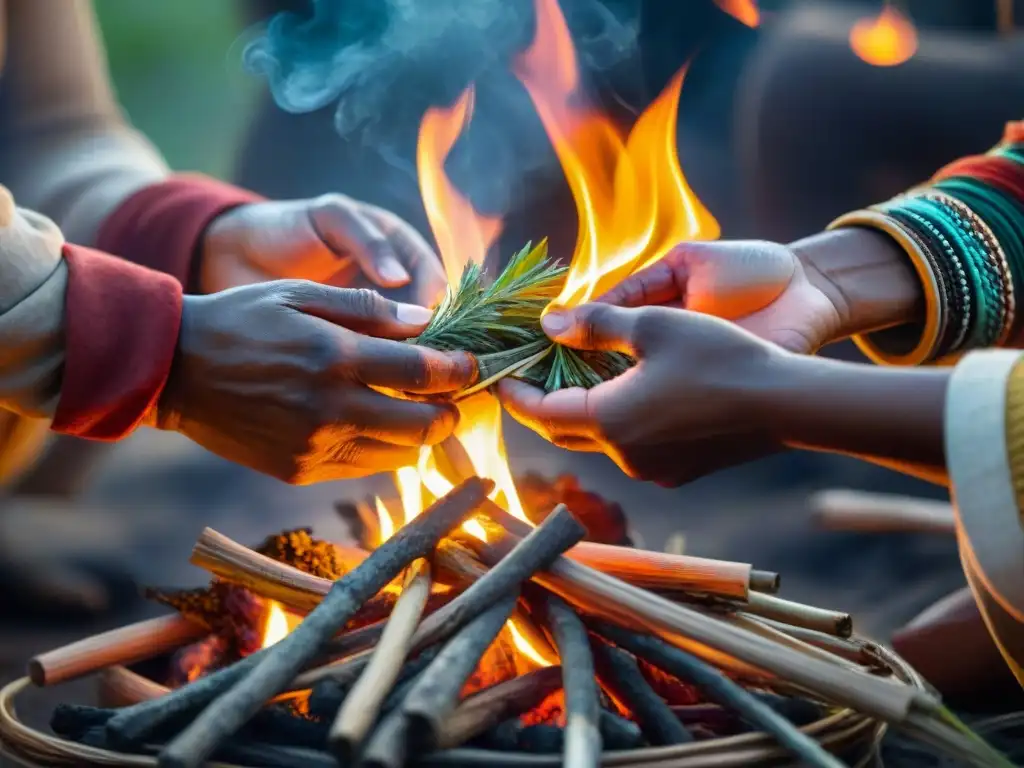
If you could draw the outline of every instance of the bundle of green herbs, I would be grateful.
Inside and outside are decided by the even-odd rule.
[[[513,257],[500,275],[488,285],[480,265],[467,265],[458,285],[450,287],[424,332],[411,342],[440,350],[469,352],[478,359],[480,371],[479,383],[462,394],[467,395],[486,388],[509,375],[529,382],[549,392],[570,387],[591,388],[626,371],[634,362],[629,356],[615,352],[580,351],[552,343],[542,330],[540,319],[545,308],[561,291],[567,270],[549,259],[546,239],[534,248],[529,244]]]

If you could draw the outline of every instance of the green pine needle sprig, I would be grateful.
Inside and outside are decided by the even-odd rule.
[[[445,351],[467,351],[477,358],[480,368],[480,383],[472,391],[477,391],[506,376],[515,376],[550,391],[572,387],[591,388],[626,371],[633,363],[632,359],[620,353],[582,351],[551,343],[543,331],[539,322],[544,309],[561,291],[567,270],[551,262],[545,239],[535,247],[528,244],[510,260],[509,264],[490,284],[486,284],[481,267],[473,263],[466,267],[457,286],[450,286],[424,332],[411,342]]]

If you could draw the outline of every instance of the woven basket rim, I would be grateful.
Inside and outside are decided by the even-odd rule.
[[[601,763],[606,768],[631,768],[635,766],[655,766],[659,768],[720,768],[748,766],[767,761],[777,764],[789,755],[768,735],[758,731],[681,745],[604,752]],[[71,765],[109,768],[158,766],[156,757],[124,754],[78,744],[35,729],[18,720],[14,700],[32,686],[28,678],[20,678],[0,689],[0,747],[23,759],[44,761],[40,765]],[[838,709],[825,717],[800,728],[832,750],[864,744],[864,756],[857,764],[867,764],[886,730],[886,724],[848,709]],[[561,755],[546,755],[460,748],[431,754],[418,761],[423,766],[470,768],[555,768],[561,765]],[[910,665],[889,649],[859,639],[872,650],[902,684],[924,690],[925,683]],[[100,678],[100,686],[114,679],[141,687],[153,687],[154,681],[123,666],[109,667]],[[248,768],[229,763],[209,763],[220,768]]]

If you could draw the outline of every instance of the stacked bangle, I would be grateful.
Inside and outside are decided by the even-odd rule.
[[[882,364],[911,365],[949,360],[971,349],[1007,344],[1024,332],[1024,312],[1018,312],[1017,298],[1024,295],[1024,142],[1002,144],[985,156],[966,158],[946,167],[928,184],[869,209],[845,215],[831,224],[828,229],[850,226],[870,227],[888,234],[903,248],[920,278],[924,290],[926,315],[923,323],[858,336],[853,339],[870,359]]]

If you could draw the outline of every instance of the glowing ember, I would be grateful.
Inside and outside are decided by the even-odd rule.
[[[554,147],[573,194],[580,219],[576,245],[565,287],[553,304],[573,307],[607,291],[636,269],[652,263],[681,241],[716,239],[721,231],[716,221],[691,190],[679,166],[676,145],[676,117],[685,69],[679,72],[638,120],[625,140],[609,118],[589,107],[577,91],[578,67],[568,27],[556,0],[536,0],[538,24],[533,44],[516,62],[515,73],[528,91]]]
[[[909,60],[917,50],[917,31],[910,19],[888,3],[877,17],[861,19],[851,29],[849,40],[852,51],[862,60],[871,65],[881,67],[897,66]]]
[[[742,23],[749,27],[754,28],[758,27],[760,20],[760,12],[755,0],[715,0],[715,4],[723,11]]]

